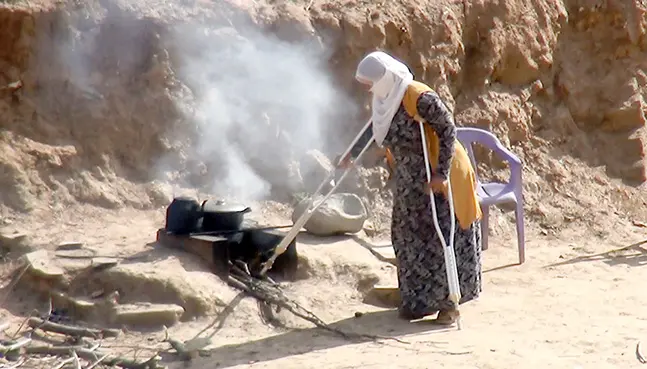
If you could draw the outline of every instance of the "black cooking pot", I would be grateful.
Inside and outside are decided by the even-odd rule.
[[[222,200],[205,200],[202,204],[201,208],[202,218],[202,231],[205,232],[228,231],[241,229],[242,224],[244,220],[244,214],[249,213],[251,208],[241,204],[226,202]]]
[[[198,222],[201,215],[200,212],[200,205],[195,199],[188,197],[176,197],[167,208],[166,213],[166,223],[165,227],[166,231],[173,234],[182,235],[188,234],[196,231],[198,227]]]

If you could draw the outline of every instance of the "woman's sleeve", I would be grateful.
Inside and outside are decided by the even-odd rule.
[[[418,113],[431,127],[437,134],[439,141],[439,157],[438,166],[433,174],[447,180],[449,172],[451,161],[454,154],[454,148],[456,137],[456,128],[452,114],[437,94],[430,91],[420,95],[417,102],[417,107]]]

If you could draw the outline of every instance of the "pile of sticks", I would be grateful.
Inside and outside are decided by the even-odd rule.
[[[60,369],[66,367],[90,369],[98,367],[99,365],[120,367],[124,369],[160,369],[164,367],[160,365],[161,358],[157,353],[146,360],[139,361],[110,354],[101,350],[101,343],[104,338],[117,338],[122,331],[115,329],[97,329],[74,326],[49,321],[49,316],[45,319],[31,317],[26,320],[12,337],[0,337],[0,356],[10,363],[0,367],[6,369],[18,368],[29,361],[29,367],[34,367],[34,362],[45,361],[46,356],[58,358],[57,363],[47,366],[53,369]],[[4,323],[0,330],[4,331],[9,325]],[[27,329],[23,332],[25,325]]]
[[[211,344],[211,340],[223,325],[225,319],[245,296],[254,297],[259,303],[259,310],[264,321],[273,325],[286,328],[273,313],[285,310],[311,323],[320,329],[327,331],[348,340],[352,340],[361,342],[368,340],[379,342],[383,340],[390,340],[402,343],[408,343],[394,337],[373,335],[346,331],[330,326],[312,312],[286,296],[279,285],[266,276],[265,279],[259,279],[251,276],[248,267],[230,264],[231,273],[228,278],[228,285],[241,291],[213,321],[193,338],[183,342],[169,337],[167,332],[164,340],[175,350],[175,354],[182,360],[188,361],[197,356],[209,356],[208,351],[203,350]],[[216,327],[209,336],[202,336],[207,330]]]
[[[279,285],[274,282],[269,278],[263,280],[254,278],[245,271],[238,268],[232,268],[232,273],[229,277],[228,284],[254,298],[265,305],[264,313],[271,312],[272,305],[279,311],[283,309],[313,324],[319,328],[337,335],[349,340],[357,340],[361,341],[366,340],[378,341],[383,340],[390,340],[402,343],[408,343],[394,337],[365,334],[345,331],[332,327],[326,323],[311,311],[307,309],[285,295]]]
[[[0,324],[0,369],[15,369],[21,367],[40,367],[54,369],[72,368],[79,369],[89,369],[105,367],[116,367],[124,369],[164,369],[161,354],[174,351],[177,358],[189,361],[197,355],[204,356],[210,355],[205,349],[210,343],[212,337],[222,327],[225,317],[232,311],[223,311],[216,320],[190,340],[182,342],[167,336],[162,341],[171,348],[144,348],[154,353],[144,360],[130,359],[107,351],[102,345],[110,346],[110,342],[104,339],[118,339],[123,331],[116,329],[103,329],[82,327],[53,321],[53,302],[50,297],[48,313],[40,316],[36,310],[12,335],[7,334],[8,323]],[[268,277],[261,279],[252,277],[247,266],[238,267],[234,265],[227,284],[241,291],[227,310],[233,310],[239,301],[248,296],[255,298],[259,303],[261,316],[265,321],[274,325],[282,325],[273,313],[285,310],[311,323],[319,328],[347,339],[360,341],[371,340],[375,341],[388,340],[407,343],[393,337],[372,335],[346,331],[330,326],[312,312],[285,295],[281,287]],[[216,330],[209,337],[199,337],[203,332],[217,325]],[[24,274],[25,267],[13,284]]]

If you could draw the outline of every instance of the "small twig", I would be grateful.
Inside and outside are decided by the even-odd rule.
[[[176,351],[179,357],[183,360],[187,360],[191,359],[191,353],[189,352],[184,344],[178,340],[174,339],[169,336],[167,328],[164,325],[165,337],[163,341],[164,342],[166,342],[170,344],[172,348]]]
[[[48,302],[48,311],[46,315],[46,317],[41,325],[36,327],[31,327],[33,328],[29,334],[28,336],[31,337],[34,332],[38,329],[44,324],[50,320],[53,313],[53,299],[50,295],[50,298]],[[24,326],[24,321],[23,324]]]
[[[143,363],[139,363],[135,362],[134,366],[132,366],[128,367],[124,366],[125,362],[121,362],[117,364],[115,364],[126,368],[138,369],[143,368],[149,368],[154,369],[159,368],[159,363],[161,359],[161,358],[156,352],[156,354]]]
[[[240,272],[241,272],[245,275],[251,276],[251,272],[248,265],[244,262],[239,260],[235,260],[234,263],[234,268],[238,268]]]
[[[50,320],[53,313],[53,299],[50,295],[50,298],[48,302],[48,312],[45,319],[43,320],[48,321]]]
[[[73,361],[74,361],[74,358],[72,357],[70,358],[68,358],[62,361],[55,367],[52,369],[60,369],[62,368]]]
[[[106,337],[118,337],[122,331],[115,329],[97,329],[78,327],[74,327],[52,322],[46,321],[39,318],[31,317],[28,321],[29,326],[46,331],[77,337],[89,337],[93,338]]]
[[[131,345],[116,345],[108,344],[103,346],[105,348],[111,348],[109,349],[116,348],[137,349],[141,350],[154,351],[159,351],[160,347],[147,346]]]
[[[14,280],[7,287],[7,293],[0,300],[0,306],[4,306],[4,304],[11,293],[13,289],[30,267],[30,263],[25,263],[25,264],[20,272]]]
[[[108,357],[108,354],[105,354],[99,358],[89,366],[86,368],[84,369],[91,369],[95,367],[101,363],[102,361]]]
[[[96,344],[89,346],[89,350],[91,351],[95,351],[96,350],[100,347],[101,347],[101,343],[96,343]]]
[[[636,346],[636,351],[635,351],[638,361],[642,364],[646,364],[647,362],[647,361],[641,353],[640,347],[641,343],[641,342],[639,341]]]
[[[72,350],[72,354],[74,365],[76,369],[81,369],[81,366],[79,358],[75,350]]]
[[[23,321],[20,325],[16,331],[12,336],[12,339],[14,339],[19,333],[27,322],[32,318],[33,314],[33,312],[32,312],[29,317],[28,317],[24,320]]]
[[[139,351],[138,349],[134,349],[133,351],[133,355],[132,360],[137,360]]]

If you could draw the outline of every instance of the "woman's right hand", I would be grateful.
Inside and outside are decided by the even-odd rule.
[[[432,176],[432,177],[431,181],[427,182],[425,188],[425,192],[430,195],[433,193],[437,194],[442,193],[446,190],[447,186],[447,181],[445,178],[438,176]]]
[[[353,165],[350,154],[349,153],[346,157],[340,160],[341,155],[338,155],[335,161],[337,164],[337,168],[340,169],[348,169],[352,167]]]

